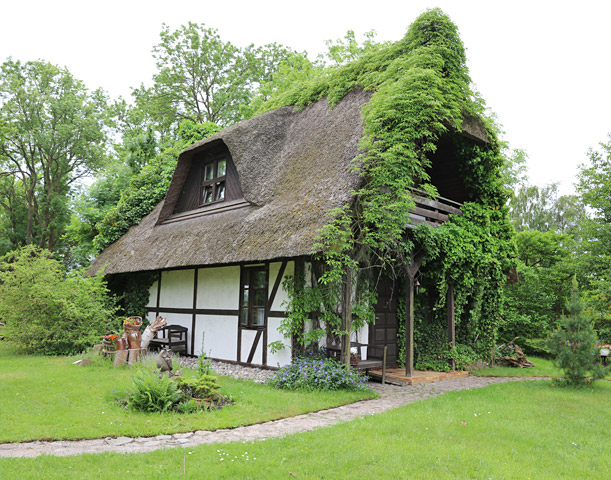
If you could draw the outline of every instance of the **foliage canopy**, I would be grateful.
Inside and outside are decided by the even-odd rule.
[[[18,223],[25,223],[25,236],[19,243],[36,243],[41,247],[53,250],[61,237],[68,219],[68,198],[76,181],[100,168],[106,160],[106,99],[102,91],[88,92],[83,83],[75,78],[66,70],[43,61],[21,62],[8,59],[0,67],[0,170],[10,178],[2,195],[5,199],[0,205],[11,219],[13,234],[20,228]],[[27,207],[27,217],[23,218],[19,208],[21,202]]]
[[[50,355],[78,353],[98,342],[114,318],[115,308],[106,288],[102,273],[91,277],[83,278],[80,271],[66,275],[61,263],[51,258],[51,252],[31,246],[27,246],[3,256],[0,265],[0,317],[6,324],[3,328],[3,335],[9,340],[29,353],[40,353]]]

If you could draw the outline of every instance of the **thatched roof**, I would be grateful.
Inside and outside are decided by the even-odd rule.
[[[90,271],[97,271],[105,265],[108,274],[183,267],[260,261],[311,254],[317,231],[329,221],[329,209],[345,205],[351,198],[350,192],[358,186],[359,177],[349,171],[351,161],[358,153],[358,143],[363,134],[360,107],[369,100],[370,94],[355,90],[330,110],[325,99],[299,111],[287,106],[239,123],[185,150],[179,157],[177,167],[166,197],[151,213],[113,244],[106,248],[94,262]],[[220,142],[227,146],[237,169],[246,204],[240,208],[192,218],[169,219],[190,169],[191,161],[194,155]]]

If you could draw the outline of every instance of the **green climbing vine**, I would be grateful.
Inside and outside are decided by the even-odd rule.
[[[410,262],[410,254],[415,248],[425,254],[425,267],[439,300],[435,308],[443,308],[449,282],[455,286],[457,328],[463,342],[484,353],[494,341],[502,307],[502,285],[515,253],[505,207],[506,195],[501,182],[500,171],[504,161],[495,125],[484,116],[484,103],[472,89],[463,45],[456,27],[440,9],[433,9],[422,14],[410,27],[404,38],[395,43],[368,51],[353,63],[335,68],[271,99],[266,105],[267,109],[288,105],[303,107],[325,97],[332,107],[354,88],[373,92],[370,101],[362,108],[364,136],[361,142],[362,154],[355,159],[352,167],[362,178],[362,185],[354,194],[351,204],[331,212],[332,219],[319,233],[319,241],[314,249],[324,268],[316,282],[300,290],[311,303],[310,307],[294,310],[299,300],[292,295],[289,311],[300,311],[300,317],[289,315],[288,323],[320,310],[323,299],[336,301],[347,271],[353,271],[356,284],[367,283],[374,269],[392,275]],[[442,136],[451,139],[460,162],[460,175],[472,202],[464,205],[464,214],[437,228],[422,226],[407,234],[405,225],[414,201],[410,189],[416,187],[434,196],[438,193],[428,174],[432,157]],[[465,140],[459,134],[465,117],[479,118],[485,126],[489,142],[484,145]],[[370,312],[375,301],[375,294],[355,298],[353,309]],[[299,321],[286,328],[293,333]]]

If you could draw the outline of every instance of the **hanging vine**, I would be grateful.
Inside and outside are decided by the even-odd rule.
[[[299,310],[304,318],[321,308],[323,298],[338,300],[337,293],[348,270],[355,271],[357,283],[369,279],[372,267],[392,273],[410,263],[410,254],[415,245],[425,253],[427,271],[434,272],[434,284],[442,307],[449,282],[455,284],[457,327],[465,342],[477,346],[483,353],[494,340],[502,306],[502,285],[514,254],[511,229],[506,217],[506,195],[500,180],[500,169],[504,161],[494,124],[483,116],[484,103],[472,89],[463,45],[456,27],[440,9],[433,9],[422,14],[410,27],[405,37],[398,42],[370,51],[352,63],[332,70],[270,100],[267,109],[288,105],[303,107],[325,97],[331,106],[340,101],[349,91],[358,88],[373,92],[370,100],[362,109],[364,136],[361,142],[362,153],[353,162],[352,168],[362,177],[361,187],[355,192],[351,204],[331,212],[332,219],[319,233],[319,241],[313,249],[326,267],[316,283],[305,287],[308,297],[314,299],[308,309]],[[416,187],[434,196],[438,193],[427,172],[431,165],[431,159],[441,135],[450,136],[456,148],[462,180],[473,203],[465,204],[463,217],[456,216],[438,228],[422,226],[406,236],[405,224],[414,203],[410,188]],[[464,117],[476,117],[484,123],[489,141],[485,146],[464,140],[458,134]],[[353,307],[361,312],[370,311],[376,299],[373,294],[355,298]],[[292,295],[288,311],[289,323],[298,300]],[[368,269],[360,268],[366,259]]]

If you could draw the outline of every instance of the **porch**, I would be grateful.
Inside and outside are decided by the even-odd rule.
[[[385,383],[401,386],[425,384],[466,377],[470,376],[468,371],[459,371],[441,372],[413,370],[411,376],[407,376],[405,368],[401,367],[392,367],[386,368],[385,375]],[[383,370],[378,368],[369,370],[368,376],[372,380],[381,382],[383,377]]]

